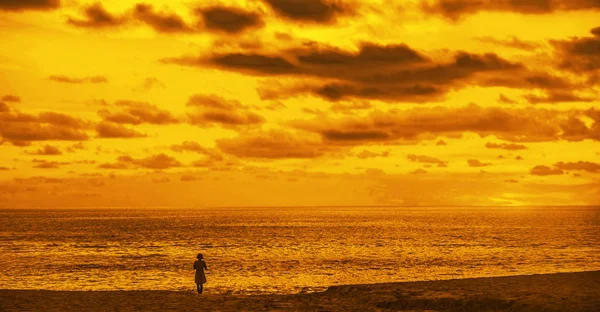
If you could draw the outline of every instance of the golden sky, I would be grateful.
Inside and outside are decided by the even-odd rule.
[[[361,205],[600,205],[600,2],[596,0],[346,0],[254,0],[158,1],[0,0],[0,207],[195,207],[220,206]]]

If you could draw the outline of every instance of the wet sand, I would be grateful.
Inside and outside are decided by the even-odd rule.
[[[207,293],[199,296],[193,292],[159,291],[58,291],[0,290],[0,311],[600,311],[600,270],[592,272],[567,273],[521,276],[399,283],[334,286],[323,292],[306,294],[280,295],[210,295],[210,285],[206,285]]]

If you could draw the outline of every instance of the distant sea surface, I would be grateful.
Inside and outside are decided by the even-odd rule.
[[[197,253],[203,253],[208,266],[206,292],[223,294],[232,293],[296,293],[322,290],[331,285],[391,282],[600,270],[600,208],[586,207],[478,207],[458,208],[328,207],[297,208],[161,209],[0,210],[0,289],[91,290],[194,290],[193,263]]]

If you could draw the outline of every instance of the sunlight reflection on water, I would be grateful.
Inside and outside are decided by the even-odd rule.
[[[0,260],[3,265],[0,275],[4,289],[94,290],[138,290],[143,289],[192,290],[194,286],[192,265],[196,254],[202,251],[209,266],[206,289],[212,293],[288,293],[322,290],[331,285],[441,279],[594,270],[600,269],[600,208],[339,208],[263,208],[175,210],[0,210]]]

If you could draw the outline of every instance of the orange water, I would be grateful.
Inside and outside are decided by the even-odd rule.
[[[600,208],[493,208],[257,208],[170,210],[0,210],[0,278],[3,289],[96,290],[194,290],[192,265],[198,252],[203,252],[208,265],[206,291],[213,293],[291,293],[321,290],[330,285],[389,282],[594,270],[600,270]]]

